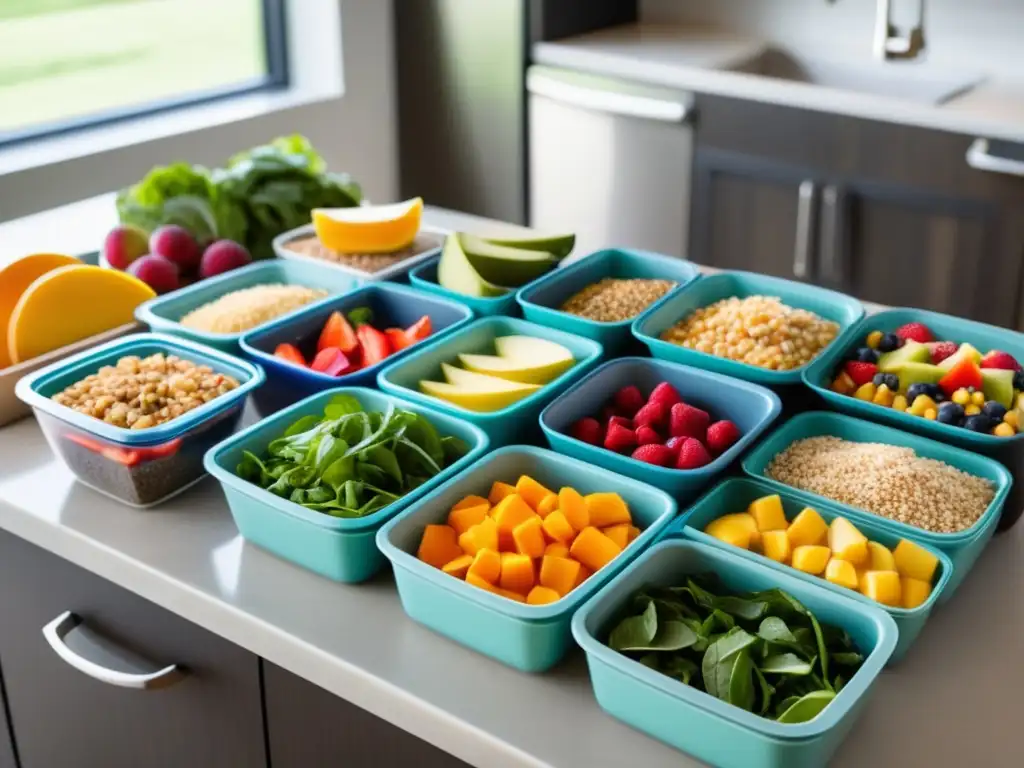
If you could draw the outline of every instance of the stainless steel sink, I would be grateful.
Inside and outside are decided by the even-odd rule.
[[[932,105],[942,104],[976,86],[984,78],[967,74],[937,72],[915,63],[882,63],[871,61],[860,63],[840,63],[821,58],[809,57],[770,46],[754,56],[731,67],[731,71],[753,74],[787,81],[804,83],[832,89],[843,90]]]

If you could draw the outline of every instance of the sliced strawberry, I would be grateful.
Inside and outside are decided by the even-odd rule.
[[[1006,352],[998,350],[991,350],[980,360],[980,368],[1011,370],[1017,371],[1021,370],[1021,366],[1012,355]]]
[[[713,459],[703,444],[700,440],[693,438],[686,438],[681,447],[676,462],[676,468],[681,469],[694,469],[702,467],[710,463]]]
[[[669,409],[659,402],[649,402],[636,413],[633,419],[634,425],[638,427],[643,426],[649,426],[655,428],[659,428],[665,426],[668,420],[669,413]]]
[[[912,322],[904,325],[895,330],[895,334],[900,338],[907,340],[912,340],[921,343],[926,343],[935,341],[935,336],[924,324],[917,322]]]
[[[668,409],[677,403],[682,402],[682,398],[679,393],[672,385],[667,382],[660,382],[652,391],[647,402],[659,402]]]
[[[351,325],[341,312],[335,311],[329,317],[322,329],[317,344],[317,353],[328,347],[333,347],[339,349],[347,356],[358,348],[359,342]]]
[[[950,398],[958,389],[972,387],[978,390],[983,390],[983,381],[980,367],[971,359],[965,357],[960,362],[956,363],[938,383],[941,388]]]
[[[741,434],[738,428],[732,421],[726,420],[721,420],[710,425],[707,430],[706,441],[707,448],[715,455],[719,455],[725,452],[729,448],[740,438]]]
[[[631,458],[649,464],[659,466],[669,466],[675,457],[674,452],[666,446],[661,444],[654,443],[641,445],[631,454]]]
[[[844,366],[844,370],[854,383],[858,387],[866,383],[870,382],[878,371],[877,365],[873,363],[863,362],[852,360],[846,362]]]
[[[624,452],[633,448],[636,444],[636,438],[633,431],[618,424],[610,424],[604,439],[604,447],[609,450],[617,452]]]
[[[644,406],[644,398],[639,388],[634,385],[630,385],[620,389],[614,394],[612,399],[613,405],[617,412],[626,416],[632,417]]]
[[[363,356],[362,362],[364,367],[369,367],[385,360],[393,351],[386,335],[369,324],[362,324],[355,331],[361,347]]]
[[[958,344],[951,341],[941,341],[939,342],[933,342],[928,344],[932,364],[937,364],[955,354],[958,349]]]
[[[431,319],[428,315],[424,315],[414,323],[405,329],[408,336],[415,341],[420,341],[428,337],[433,332]]]
[[[304,356],[295,344],[286,343],[282,343],[277,345],[274,351],[274,356],[304,368],[306,367],[306,362]]]
[[[570,433],[574,438],[593,445],[600,445],[602,441],[602,430],[599,422],[595,419],[587,417],[580,419],[573,424],[570,429]]]
[[[352,367],[350,362],[344,352],[337,348],[333,347],[328,347],[318,352],[310,365],[310,369],[319,372],[332,376],[338,376],[350,372]]]
[[[707,412],[684,403],[679,403],[671,407],[669,431],[673,437],[694,437],[702,441],[705,437],[707,428],[710,422],[710,417]]]
[[[409,338],[405,330],[398,328],[388,328],[383,331],[392,347],[396,352],[412,346],[416,342]]]
[[[609,418],[608,423],[609,427],[614,424],[630,430],[634,429],[633,421],[630,419],[623,416],[615,415]]]

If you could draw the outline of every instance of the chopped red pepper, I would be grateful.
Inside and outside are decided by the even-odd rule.
[[[369,367],[386,359],[392,352],[391,344],[384,333],[370,325],[360,325],[356,331],[363,353],[363,367]]]
[[[166,457],[175,454],[180,447],[183,439],[177,438],[157,446],[143,446],[132,448],[127,448],[103,443],[87,436],[74,433],[67,433],[66,438],[111,460],[128,467],[134,466],[145,461]]]

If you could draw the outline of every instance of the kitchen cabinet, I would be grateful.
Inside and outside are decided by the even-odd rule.
[[[435,747],[273,664],[264,661],[264,687],[270,764],[275,768],[307,768],[311,766],[332,765],[366,768],[373,766],[415,766],[419,768],[467,768],[465,763]]]
[[[7,701],[21,768],[188,768],[255,767],[266,765],[258,657],[127,591],[0,530],[0,603],[5,611],[0,626],[0,648]],[[61,626],[53,622],[68,610],[74,615]]]
[[[11,738],[11,734],[7,716],[7,710],[5,697],[3,688],[2,667],[0,667],[0,768],[17,768],[13,744]]]
[[[826,285],[870,301],[935,310],[1011,328],[1024,328],[1024,178],[972,168],[965,159],[975,137],[702,94],[697,99],[690,255],[693,260],[719,267],[755,270]]]

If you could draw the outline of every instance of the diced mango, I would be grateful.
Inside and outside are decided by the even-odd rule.
[[[474,555],[481,549],[491,549],[499,552],[498,526],[493,518],[488,517],[470,528],[458,538],[458,544],[467,554]]]
[[[584,497],[571,487],[562,487],[558,495],[558,509],[562,512],[573,529],[578,532],[590,524],[588,507]]]
[[[575,588],[581,585],[588,578],[593,575],[593,571],[586,566],[581,564],[574,587]]]
[[[490,549],[480,549],[476,554],[467,572],[467,581],[470,574],[474,575],[487,582],[493,585],[499,581],[501,570],[501,556],[497,551]]]
[[[437,568],[441,568],[447,563],[463,554],[463,548],[459,545],[457,532],[453,528],[447,525],[427,525],[424,530],[417,553],[419,559]]]
[[[785,530],[788,526],[780,496],[775,494],[755,499],[749,506],[747,511],[755,520],[759,531]]]
[[[491,506],[488,500],[480,496],[471,494],[465,497],[454,505],[452,506],[451,511],[455,511],[461,509],[483,505]]]
[[[534,515],[518,525],[512,532],[516,553],[533,558],[541,557],[544,553],[547,544],[542,526],[542,522],[539,516]]]
[[[615,543],[595,527],[589,526],[579,533],[570,547],[570,556],[593,571],[598,570],[617,556],[622,551]]]
[[[533,559],[529,555],[510,553],[502,553],[501,558],[501,571],[499,585],[502,589],[514,591],[523,595],[527,594],[534,585],[535,577]]]
[[[499,529],[498,536],[498,540],[499,544],[498,549],[499,552],[516,552],[517,549],[512,531],[507,531]]]
[[[569,557],[569,548],[567,544],[558,541],[554,541],[547,544],[543,554],[558,557]]]
[[[503,597],[522,603],[526,601],[525,595],[512,590],[503,589],[499,587],[494,589],[495,593]]]
[[[882,604],[897,607],[901,605],[901,593],[902,589],[899,574],[894,571],[865,571],[859,586],[860,591],[868,597]]]
[[[584,497],[587,505],[589,516],[589,525],[596,528],[602,528],[621,523],[632,523],[630,513],[626,503],[619,494],[610,492],[592,493]]]
[[[638,537],[641,533],[641,529],[634,525],[630,525],[629,528],[628,543],[630,543]]]
[[[537,513],[542,519],[553,511],[559,508],[559,497],[553,494],[544,498],[537,507]]]
[[[745,549],[749,548],[752,535],[757,529],[757,523],[751,515],[746,513],[725,514],[714,520],[706,526],[705,533],[729,544]]]
[[[538,482],[528,475],[521,475],[516,484],[516,491],[534,511],[537,511],[542,502],[547,498],[555,495],[553,492]]]
[[[581,564],[574,559],[546,556],[542,559],[538,580],[540,585],[552,589],[562,596],[568,594],[575,586]]]
[[[466,583],[472,585],[490,592],[494,592],[496,589],[494,585],[488,582],[475,573],[468,572],[465,579]]]
[[[903,608],[912,609],[922,605],[929,597],[931,593],[931,583],[910,577],[901,577],[900,581],[901,591],[901,604]]]
[[[792,549],[791,565],[798,570],[814,575],[821,575],[825,570],[832,554],[828,547],[819,545],[803,545]]]
[[[506,497],[495,506],[493,516],[499,530],[510,532],[518,525],[536,514],[523,498],[517,494],[513,494]]]
[[[444,572],[461,579],[465,577],[469,567],[472,563],[474,558],[470,555],[461,555],[443,565],[442,569]]]
[[[493,483],[488,495],[488,501],[492,507],[496,506],[502,500],[508,496],[516,493],[515,486],[499,481]]]
[[[938,563],[937,557],[927,550],[913,542],[902,538],[893,552],[895,564],[895,570],[902,576],[917,579],[931,585]]]
[[[828,545],[835,557],[847,561],[854,565],[865,565],[868,560],[867,538],[850,522],[844,517],[835,517],[829,527],[828,534]]]
[[[788,564],[792,555],[791,542],[787,535],[787,531],[778,530],[774,531],[767,531],[762,534],[762,540],[763,554],[767,557],[778,562]]]
[[[611,526],[602,529],[602,533],[608,537],[618,545],[621,549],[625,549],[628,543],[629,524],[622,524]]]
[[[828,525],[818,512],[812,508],[808,507],[802,510],[792,521],[786,530],[792,547],[807,545],[820,545],[826,541],[828,530]]]
[[[830,582],[849,589],[857,589],[858,585],[858,576],[855,567],[848,561],[833,557],[828,563],[825,570],[825,578]]]
[[[558,510],[548,515],[543,521],[543,530],[551,539],[568,544],[572,542],[576,534],[562,511]]]
[[[473,506],[453,507],[448,516],[448,524],[460,535],[473,526],[483,521],[490,509],[490,505],[484,500],[483,504],[478,504]]]
[[[868,561],[865,569],[869,570],[884,571],[897,570],[895,560],[892,552],[885,546],[877,542],[869,541],[867,545],[868,553]]]
[[[549,588],[541,586],[534,586],[526,597],[526,602],[531,605],[542,605],[555,602],[560,599],[559,593]]]

